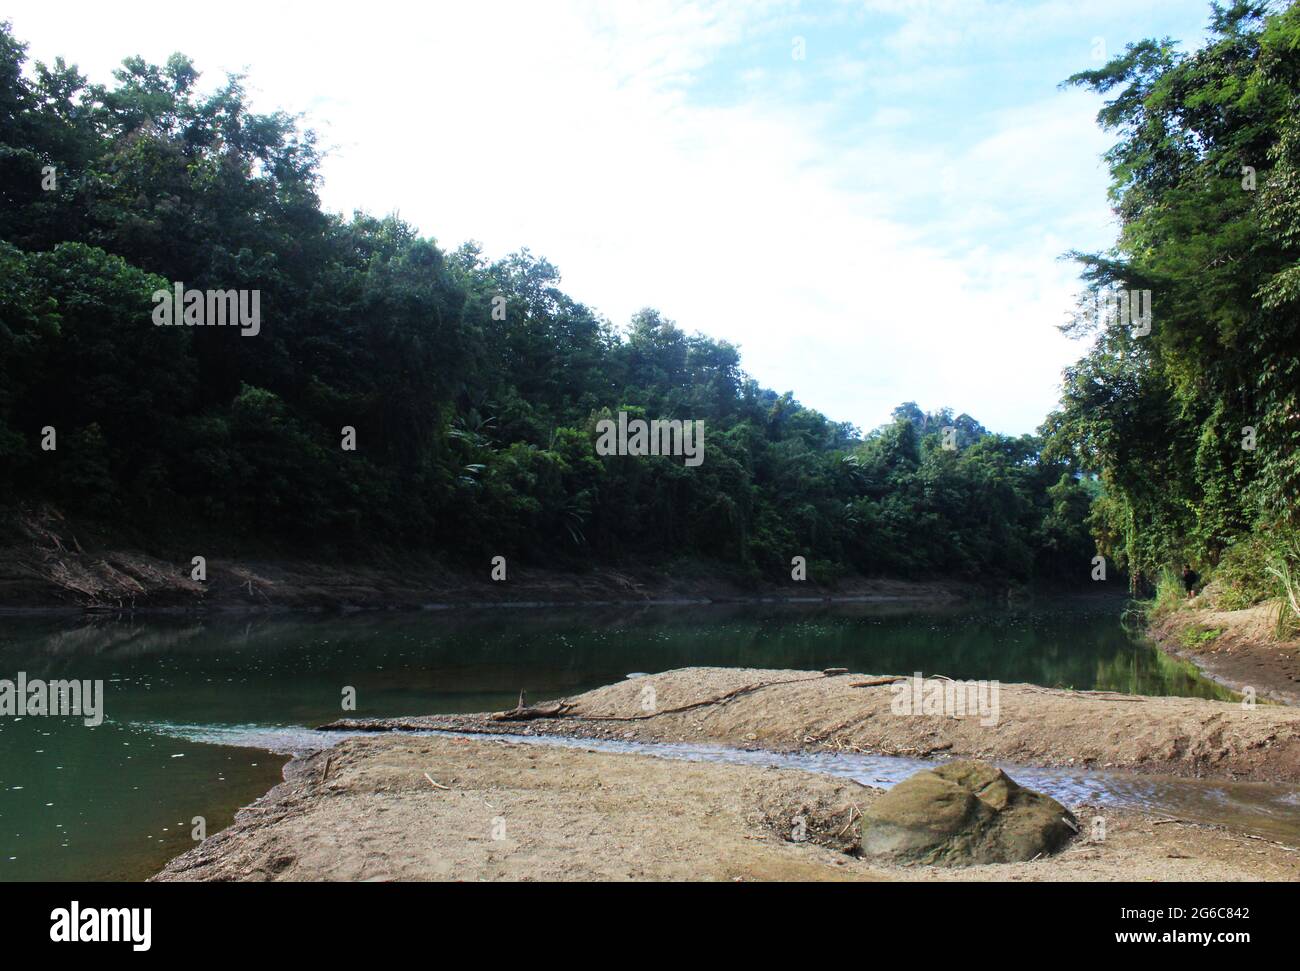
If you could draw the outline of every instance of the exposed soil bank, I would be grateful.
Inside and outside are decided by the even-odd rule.
[[[1274,610],[1265,604],[1233,612],[1199,606],[1199,597],[1188,606],[1156,618],[1150,626],[1150,634],[1165,651],[1191,661],[1208,677],[1240,693],[1251,687],[1258,698],[1289,705],[1300,705],[1300,640],[1282,641],[1274,637]]]
[[[1210,828],[1108,810],[1105,842],[1077,838],[1059,854],[1028,863],[987,865],[956,869],[898,868],[865,863],[855,856],[859,814],[881,795],[879,790],[795,770],[666,761],[650,757],[441,737],[390,736],[348,739],[333,749],[290,764],[286,781],[239,815],[234,825],[167,864],[156,880],[862,880],[1084,880],[1216,881],[1221,880],[1300,880],[1300,854]],[[807,841],[791,841],[795,816],[806,819]]]
[[[644,741],[709,742],[782,751],[837,750],[908,756],[938,754],[1038,766],[1069,765],[1142,771],[1188,777],[1300,783],[1300,710],[1267,705],[1245,708],[1241,704],[1174,697],[1148,697],[1048,689],[1027,685],[1000,685],[996,725],[978,715],[894,714],[894,690],[888,683],[854,688],[856,683],[886,679],[854,674],[828,677],[816,672],[746,669],[688,668],[621,682],[537,708],[539,712],[560,717],[494,719],[492,715],[461,715],[339,721],[325,727],[383,731],[433,729],[467,732],[545,734]]]
[[[49,510],[8,523],[8,542],[0,541],[0,609],[157,610],[331,610],[503,605],[525,606],[673,602],[801,601],[806,600],[910,601],[929,604],[956,603],[983,593],[977,586],[949,581],[916,582],[848,577],[830,586],[792,581],[759,585],[706,564],[690,563],[675,571],[627,570],[604,567],[581,573],[541,570],[508,564],[506,581],[493,582],[489,562],[475,575],[426,563],[372,563],[206,558],[206,582],[192,581],[191,553],[177,554],[174,560],[92,541]]]

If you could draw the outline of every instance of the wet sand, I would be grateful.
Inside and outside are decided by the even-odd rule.
[[[1262,605],[1236,611],[1223,611],[1200,605],[1202,597],[1185,607],[1157,619],[1151,625],[1151,634],[1164,651],[1192,662],[1208,677],[1236,692],[1253,689],[1258,698],[1288,705],[1300,705],[1300,640],[1281,641],[1274,636],[1274,606]]]
[[[541,715],[561,704],[556,717],[462,715],[338,721],[326,727],[383,731],[396,729],[499,733],[515,732],[643,741],[709,742],[782,751],[855,751],[890,755],[972,757],[1023,765],[1113,768],[1186,777],[1300,783],[1300,709],[1172,697],[1155,697],[1050,689],[1029,685],[1000,685],[996,726],[978,714],[901,715],[893,713],[895,690],[883,677],[856,673],[827,677],[819,672],[718,668],[689,668],[628,680],[537,707]]]
[[[1036,881],[1169,881],[1300,880],[1300,853],[1209,827],[1137,813],[1106,811],[1105,839],[1094,842],[1087,830],[1057,855],[1030,862],[950,869],[870,865],[855,856],[860,816],[881,790],[795,770],[666,761],[653,757],[444,737],[390,735],[347,739],[337,747],[291,764],[290,779],[240,814],[233,826],[168,864],[155,880],[422,881],[772,881]],[[807,840],[795,842],[794,818],[806,819]],[[1083,805],[1074,809],[1085,821],[1095,813]]]
[[[793,768],[670,761],[652,756],[451,736],[411,736],[396,732],[428,729],[658,742],[715,742],[742,748],[981,757],[1027,765],[1085,765],[1207,778],[1294,782],[1300,777],[1300,711],[1278,707],[1003,686],[996,726],[972,716],[894,714],[887,679],[863,675],[739,669],[686,669],[630,680],[531,709],[474,716],[433,716],[337,723],[333,727],[375,731],[289,764],[285,782],[239,815],[234,826],[166,865],[157,880],[1300,880],[1300,853],[1290,847],[1218,826],[1110,807],[1069,806],[1082,819],[1105,818],[1105,840],[1095,841],[1087,829],[1056,856],[1025,863],[952,869],[885,867],[856,857],[860,814],[882,790]],[[792,840],[794,818],[805,818],[810,839]]]

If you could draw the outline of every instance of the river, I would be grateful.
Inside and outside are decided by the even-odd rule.
[[[197,817],[213,833],[280,779],[286,736],[340,716],[371,717],[494,710],[514,705],[522,688],[531,702],[576,693],[638,673],[690,666],[736,666],[817,670],[835,666],[876,674],[914,673],[1146,694],[1228,698],[1228,693],[1120,625],[1121,600],[1076,598],[1016,607],[919,608],[901,605],[690,605],[619,608],[497,609],[194,618],[160,615],[123,618],[17,614],[0,617],[0,678],[103,680],[105,718],[96,728],[66,717],[0,717],[0,879],[140,880],[192,845]],[[349,688],[356,693],[355,712],[342,708]]]

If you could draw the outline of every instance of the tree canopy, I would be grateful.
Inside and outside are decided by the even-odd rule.
[[[1137,42],[1101,69],[1079,73],[1067,81],[1107,96],[1098,121],[1119,138],[1108,154],[1112,201],[1122,225],[1111,252],[1077,255],[1092,290],[1151,291],[1150,334],[1124,320],[1083,313],[1070,329],[1094,339],[1089,351],[1067,373],[1063,403],[1048,421],[1049,456],[1067,456],[1100,473],[1106,490],[1093,518],[1101,546],[1140,577],[1187,559],[1214,566],[1228,550],[1264,535],[1283,536],[1300,526],[1300,268],[1300,6],[1236,1],[1213,6],[1210,40],[1199,50],[1184,54],[1169,39]]]
[[[792,556],[805,556],[813,574],[946,575],[988,580],[1086,579],[1094,549],[1084,521],[1097,488],[1066,452],[1044,458],[1038,437],[993,435],[971,417],[904,404],[890,423],[865,435],[760,385],[742,370],[737,347],[682,328],[648,308],[621,329],[561,290],[559,270],[529,250],[491,261],[472,242],[450,252],[396,217],[327,214],[318,199],[319,159],[313,136],[292,115],[252,113],[238,76],[205,95],[192,61],[176,54],[162,67],[127,58],[110,87],[93,85],[67,64],[25,66],[25,48],[0,27],[0,484],[12,502],[51,501],[74,514],[132,527],[144,538],[204,533],[230,549],[256,542],[298,552],[408,550],[466,562],[490,554],[516,555],[556,565],[697,557],[773,578],[788,575]],[[670,458],[600,457],[593,448],[595,424],[622,411],[634,416],[706,422],[706,461],[696,469]],[[262,324],[253,340],[225,328],[153,326],[150,294],[179,282],[190,288],[260,290]],[[57,429],[56,451],[39,447],[46,426]],[[356,450],[339,446],[343,427],[355,428]]]

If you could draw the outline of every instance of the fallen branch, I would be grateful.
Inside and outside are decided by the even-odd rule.
[[[848,718],[825,730],[819,735],[805,735],[802,740],[806,744],[824,744],[827,739],[844,731],[851,727],[862,723],[872,718],[874,713],[869,712]]]
[[[804,682],[814,680],[823,680],[820,674],[810,678],[801,678],[761,683],[737,688],[719,695],[685,705],[653,712],[628,716],[606,715],[574,716],[576,720],[591,721],[631,721],[651,719],[663,715],[679,713],[714,705],[724,704],[741,696],[774,686]]]
[[[491,715],[491,719],[495,721],[527,721],[531,720],[564,717],[574,707],[571,703],[562,701],[549,705],[526,707],[518,707],[508,711],[498,712]]]
[[[862,813],[855,804],[852,804],[849,813],[848,821],[844,827],[838,832],[837,837],[842,836],[851,828],[857,817],[861,817]]]
[[[726,703],[738,697],[769,687],[824,679],[822,675],[748,685],[702,700],[673,708],[632,715],[568,715],[574,706],[571,702],[561,701],[551,705],[517,709],[491,714],[493,721],[523,721],[547,718],[569,718],[576,721],[592,722],[601,721],[626,722],[651,719],[665,715],[685,712],[704,707]]]

